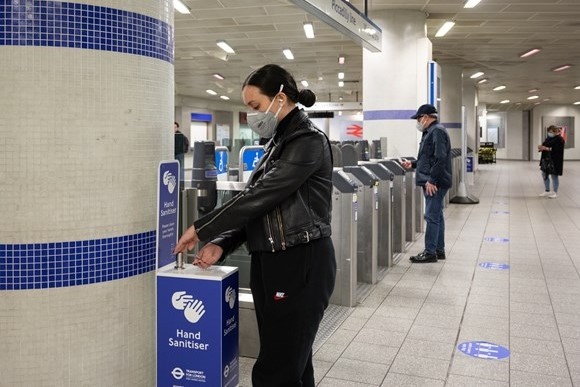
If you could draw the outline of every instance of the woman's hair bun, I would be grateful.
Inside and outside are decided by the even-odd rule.
[[[313,106],[316,101],[316,95],[311,90],[307,89],[303,89],[299,91],[298,102],[304,106],[309,107]]]

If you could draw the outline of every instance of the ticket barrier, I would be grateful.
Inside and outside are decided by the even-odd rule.
[[[393,213],[392,209],[393,193],[393,184],[394,174],[383,165],[375,162],[370,162],[363,165],[374,173],[379,180],[378,185],[379,210],[378,217],[378,256],[379,278],[382,271],[392,266],[393,262],[393,248],[392,244],[393,236]]]
[[[358,182],[359,188],[359,216],[357,230],[357,278],[358,282],[370,284],[375,284],[378,280],[378,215],[379,211],[378,188],[378,179],[370,170],[363,166],[346,166],[342,169],[352,177],[355,182]]]
[[[392,244],[393,248],[393,263],[400,259],[400,255],[406,251],[406,207],[405,203],[406,187],[406,174],[405,169],[400,166],[395,160],[379,160],[378,162],[383,165],[394,174],[393,183],[393,200],[392,204],[393,220],[393,240]]]
[[[415,193],[416,173],[414,169],[406,169],[405,188],[406,192],[405,199],[405,213],[406,221],[405,225],[406,227],[405,232],[406,242],[414,242],[416,239],[416,219],[415,215],[416,209],[416,197]],[[403,168],[399,160],[395,159],[401,168]]]
[[[332,202],[332,219],[331,223],[332,233],[332,240],[335,252],[337,267],[335,287],[329,303],[342,306],[353,307],[357,302],[357,242],[358,210],[358,184],[347,174],[339,168],[334,168],[332,176],[333,185]]]
[[[421,186],[416,186],[416,173],[414,169],[413,170],[415,177],[414,186],[412,192],[414,192],[415,200],[415,233],[422,233],[425,231],[424,214],[424,202],[425,204],[423,189]],[[404,157],[410,161],[416,161],[416,157]]]

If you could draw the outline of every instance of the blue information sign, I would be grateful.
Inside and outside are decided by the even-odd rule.
[[[507,243],[509,242],[509,238],[495,237],[486,237],[485,236],[484,241],[488,242],[501,243]]]
[[[260,160],[264,153],[264,148],[258,149],[248,149],[244,151],[242,159],[243,159],[243,171],[253,171],[258,164]]]
[[[215,157],[217,173],[218,175],[227,173],[228,155],[228,154],[227,150],[216,150],[215,153]]]
[[[169,265],[159,271],[157,277],[157,386],[187,387],[194,386],[209,386],[222,387],[237,386],[239,382],[239,364],[238,273],[237,268],[232,267],[214,266],[205,271],[190,264],[185,270],[177,270]]]
[[[483,268],[495,270],[507,270],[511,267],[510,266],[509,264],[504,264],[492,262],[484,262],[479,264],[479,266]]]
[[[510,353],[509,349],[499,345],[482,341],[471,341],[459,344],[457,348],[463,353],[470,356],[485,359],[491,359],[496,360],[505,358],[509,357]]]
[[[159,164],[158,175],[158,195],[157,218],[157,269],[175,261],[175,257],[173,254],[173,249],[176,245],[178,234],[179,198],[179,162],[175,160],[171,161],[164,161]]]
[[[465,158],[466,164],[466,172],[473,172],[473,156],[466,156],[466,160]]]

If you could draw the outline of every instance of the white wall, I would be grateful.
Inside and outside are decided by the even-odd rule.
[[[544,116],[569,116],[574,117],[575,133],[576,141],[575,148],[571,148],[565,149],[564,156],[565,160],[580,160],[580,145],[578,142],[578,136],[577,134],[580,128],[580,107],[561,105],[540,105],[533,109],[532,116],[532,121],[533,129],[531,141],[531,149],[530,151],[534,160],[539,160],[540,155],[537,151],[537,145],[542,143],[544,139],[543,137],[542,118]]]

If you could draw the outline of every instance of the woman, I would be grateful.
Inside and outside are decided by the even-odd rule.
[[[557,198],[557,194],[559,186],[559,176],[561,176],[563,172],[563,158],[565,141],[560,135],[560,128],[553,125],[548,127],[547,132],[547,136],[542,145],[538,145],[538,151],[542,152],[541,155],[540,166],[542,170],[542,177],[544,182],[545,190],[540,196],[553,199]],[[551,159],[553,163],[553,169],[545,166],[550,164],[549,163],[545,163]],[[551,175],[553,192],[550,192],[550,177]]]
[[[246,241],[251,255],[250,287],[252,291],[260,338],[260,351],[252,373],[252,382],[254,387],[297,386],[315,386],[312,359],[312,346],[322,317],[334,287],[336,266],[333,246],[330,237],[332,177],[332,160],[328,138],[313,125],[304,112],[296,106],[297,101],[307,107],[314,105],[315,95],[309,90],[298,91],[295,80],[287,71],[276,65],[266,65],[249,75],[242,87],[243,103],[251,109],[247,116],[249,126],[264,138],[269,138],[265,152],[244,190],[222,206],[196,221],[181,237],[175,249],[175,253],[192,249],[199,240],[209,242],[200,251],[193,263],[203,269],[213,265]]]

